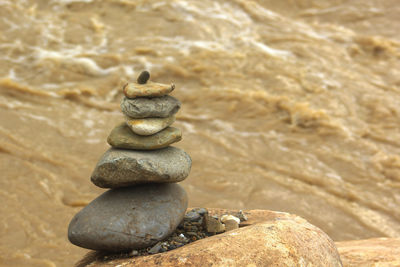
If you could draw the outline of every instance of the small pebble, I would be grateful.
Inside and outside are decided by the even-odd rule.
[[[232,220],[236,221],[238,225],[239,223],[240,225],[240,219],[232,215],[224,215],[222,216],[221,217],[221,222],[224,223],[226,222],[224,221]]]
[[[184,219],[189,221],[192,222],[198,221],[201,217],[201,216],[198,212],[191,210],[193,211],[191,211],[187,213],[186,214],[184,218]]]
[[[129,254],[129,256],[136,256],[140,253],[136,250],[132,250]]]
[[[173,238],[174,241],[176,242],[183,243],[187,243],[188,241],[188,239],[182,234],[180,234],[180,235]]]
[[[242,221],[246,221],[249,219],[247,217],[241,209],[238,214],[238,216],[241,222]]]
[[[195,236],[198,235],[194,232],[187,232],[186,234],[190,236]]]
[[[209,213],[208,212],[205,208],[196,208],[191,210],[194,211],[201,215],[202,216]]]
[[[207,216],[209,215],[205,216],[205,223],[206,231],[209,233],[221,233],[225,231],[225,225],[221,223],[218,217],[219,216]]]
[[[142,71],[140,75],[138,76],[137,81],[138,84],[146,84],[150,77],[150,73],[147,71]]]
[[[161,248],[161,242],[159,242],[151,248],[148,252],[151,254],[155,254],[159,252],[160,252]]]
[[[231,230],[238,229],[239,227],[239,225],[236,220],[225,220],[224,225],[225,223],[225,231],[229,231]]]

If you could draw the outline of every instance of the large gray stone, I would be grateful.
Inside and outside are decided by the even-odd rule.
[[[115,251],[127,251],[133,249],[138,249],[150,246],[168,237],[176,228],[183,218],[187,205],[187,195],[183,188],[177,184],[147,184],[131,187],[121,188],[108,190],[90,203],[76,215],[69,224],[68,233],[68,237],[71,243],[84,248],[96,250]]]
[[[184,180],[189,174],[191,167],[191,158],[186,152],[178,148],[169,146],[165,148],[151,151],[143,151],[119,149],[111,148],[106,151],[98,163],[91,177],[91,181],[97,186],[104,188],[113,188],[129,186],[142,183],[175,183]]]
[[[158,117],[163,118],[168,117],[173,115],[180,109],[181,105],[179,100],[171,96],[167,96],[148,98],[143,97],[131,99],[124,97],[121,102],[121,109],[124,114],[129,117],[138,119],[141,118]]]
[[[181,130],[173,127],[169,127],[155,134],[148,136],[144,136],[136,134],[123,122],[115,127],[111,132],[108,137],[107,142],[113,147],[118,148],[140,150],[153,150],[163,148],[168,146],[173,143],[177,142],[181,140],[182,136]]]

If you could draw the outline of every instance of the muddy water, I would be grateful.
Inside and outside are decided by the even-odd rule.
[[[0,5],[0,212],[0,266],[72,266],[86,251],[69,244],[66,237],[67,225],[74,214],[103,191],[91,184],[89,177],[100,155],[107,149],[106,136],[123,117],[119,111],[121,85],[134,78],[143,68],[151,71],[153,81],[177,84],[177,89],[172,93],[184,103],[175,124],[183,130],[184,138],[177,146],[186,150],[194,159],[190,177],[183,184],[189,194],[191,206],[251,209],[269,209],[297,213],[320,227],[336,240],[354,239],[381,236],[400,237],[400,52],[400,8],[396,0],[324,1],[214,1],[183,1],[73,0],[53,1],[1,0]]]

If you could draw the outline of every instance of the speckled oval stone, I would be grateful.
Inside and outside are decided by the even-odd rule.
[[[71,243],[84,248],[96,250],[115,251],[127,251],[133,249],[138,249],[150,246],[168,237],[176,228],[182,220],[187,206],[187,195],[183,188],[177,184],[148,184],[138,186],[114,189],[107,191],[91,202],[76,215],[69,224],[68,233],[68,237]]]
[[[116,126],[114,129],[113,129],[108,137],[107,141],[112,147],[125,149],[144,150],[153,150],[163,148],[168,146],[173,143],[177,142],[181,140],[182,136],[181,130],[173,127],[169,127],[155,134],[148,136],[144,136],[133,133],[131,129],[124,122]]]
[[[103,188],[113,188],[130,186],[143,183],[174,183],[182,181],[189,175],[191,167],[191,158],[186,152],[179,148],[170,146],[162,149],[148,151],[144,151],[120,149],[111,148],[107,150],[98,162],[91,176],[91,181],[97,186]]]
[[[174,115],[180,109],[181,105],[179,100],[171,96],[166,96],[150,98],[143,97],[131,99],[124,97],[121,101],[121,109],[124,114],[129,117],[135,119],[155,117],[165,118]]]

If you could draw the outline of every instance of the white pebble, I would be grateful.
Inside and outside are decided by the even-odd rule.
[[[229,220],[233,220],[236,221],[239,225],[240,223],[240,219],[232,215],[225,215],[221,216],[221,219],[220,219],[222,223],[223,223]]]

